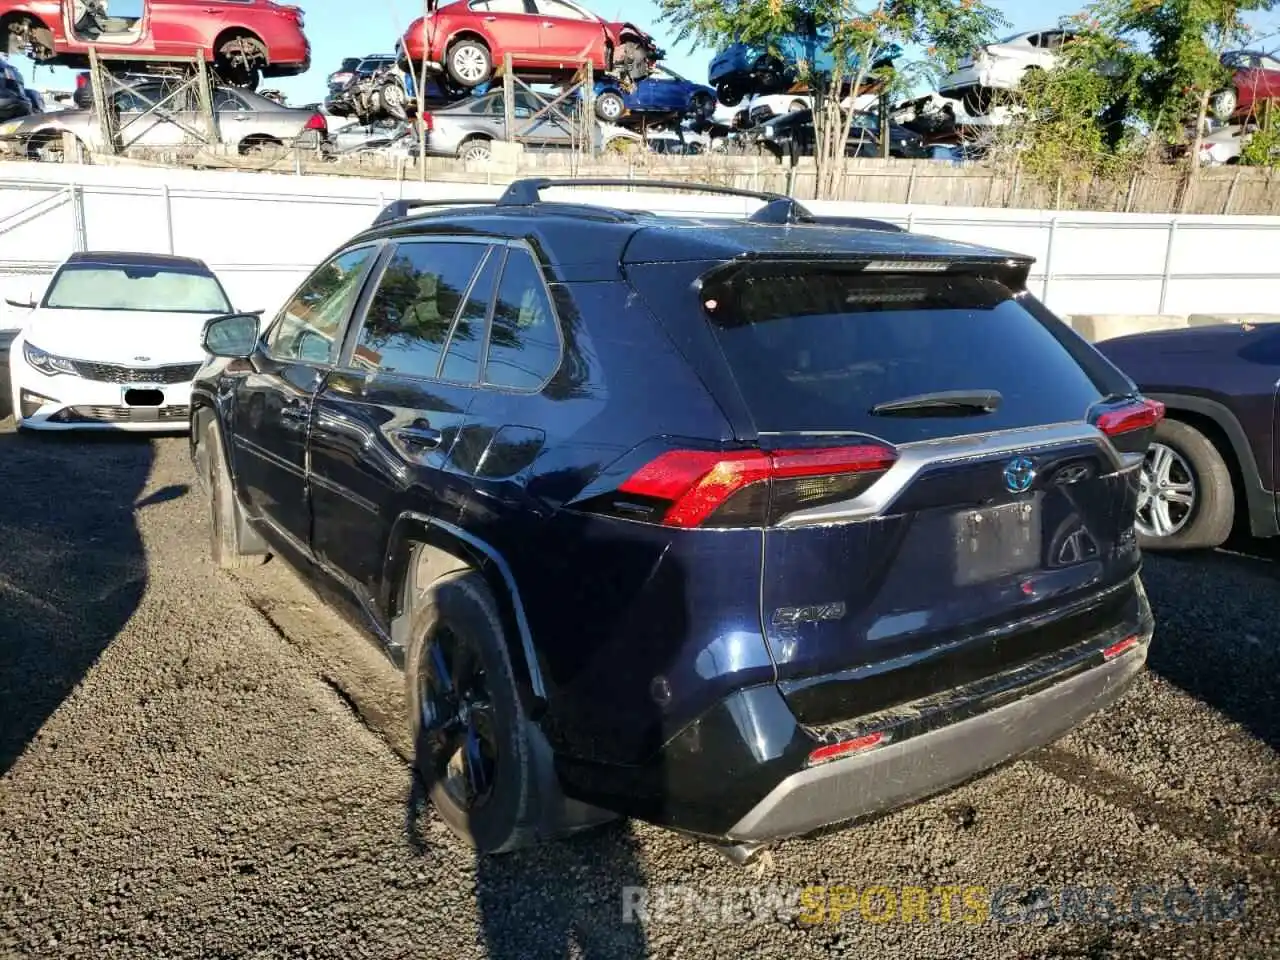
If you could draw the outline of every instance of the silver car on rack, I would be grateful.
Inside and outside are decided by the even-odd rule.
[[[170,79],[135,81],[108,94],[121,149],[142,148],[163,149],[202,142],[207,127],[193,88]],[[215,86],[212,95],[217,134],[215,143],[234,148],[242,155],[259,150],[297,145],[315,147],[328,138],[325,117],[314,109],[288,107],[244,89]],[[89,152],[105,151],[102,130],[93,107],[40,114],[0,124],[0,146],[6,153],[24,155],[32,159],[62,161],[64,134],[70,134]]]

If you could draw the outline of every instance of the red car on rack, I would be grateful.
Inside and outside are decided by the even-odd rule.
[[[399,44],[400,59],[412,68],[415,77],[424,69],[442,74],[455,87],[470,89],[489,82],[509,52],[514,70],[527,79],[555,82],[570,78],[588,60],[596,72],[616,74],[622,80],[638,81],[647,77],[663,54],[649,34],[628,22],[610,22],[568,0],[457,0],[434,9],[412,22]]]
[[[303,9],[266,0],[142,0],[141,17],[108,17],[106,0],[0,0],[0,34],[8,54],[29,54],[36,63],[87,68],[91,46],[105,60],[109,60],[113,71],[144,71],[167,59],[190,60],[199,57],[212,64],[221,79],[228,84],[255,89],[261,77],[291,76],[305,72],[310,64],[310,45],[304,33]]]
[[[1233,72],[1230,84],[1214,94],[1211,101],[1212,112],[1222,121],[1241,120],[1259,112],[1266,101],[1280,100],[1280,59],[1276,55],[1257,51],[1242,50],[1226,52],[1221,59],[1222,64]]]

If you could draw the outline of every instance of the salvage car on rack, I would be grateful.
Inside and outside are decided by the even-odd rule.
[[[816,140],[812,111],[805,109],[790,112],[768,120],[742,132],[740,143],[747,149],[758,148],[778,158],[813,156]],[[879,118],[874,114],[864,113],[855,116],[851,121],[844,154],[848,157],[875,157],[881,155]],[[930,156],[921,135],[904,127],[890,124],[889,157],[901,159],[925,159]]]
[[[625,80],[638,81],[648,76],[654,63],[664,55],[650,35],[630,22],[610,22],[568,0],[455,0],[412,22],[398,46],[416,78],[424,68],[441,76],[453,86],[468,90],[490,82],[508,54],[512,55],[513,69],[527,79],[554,82],[568,81],[589,60],[596,72],[613,74]]]
[[[1280,60],[1275,55],[1256,51],[1233,51],[1223,54],[1221,59],[1222,65],[1232,71],[1230,83],[1211,97],[1211,113],[1220,120],[1225,121],[1242,119],[1256,112],[1267,101],[1280,100]]]
[[[708,80],[722,105],[733,107],[752,94],[770,94],[800,92],[797,88],[830,76],[835,69],[835,59],[830,47],[832,41],[830,31],[821,29],[802,29],[776,37],[769,44],[734,42],[718,52],[712,60],[708,72]],[[868,76],[858,94],[876,92],[884,85],[885,77],[903,52],[897,44],[888,44],[873,51]],[[856,53],[847,57],[843,72],[846,83],[851,84],[856,77],[861,59]]]
[[[1050,71],[1057,63],[1059,53],[1064,46],[1074,41],[1078,34],[1064,27],[1011,35],[991,44],[981,45],[970,55],[958,61],[956,70],[940,83],[938,93],[944,97],[960,101],[967,112],[973,115],[983,115],[998,101],[1017,91],[1029,71]]]
[[[587,134],[594,138],[594,147],[600,150],[630,147],[643,148],[643,139],[638,134],[615,126],[597,123],[593,118],[587,125],[574,122],[562,105],[553,108],[529,91],[517,90],[513,106],[514,131],[508,133],[503,92],[493,92],[477,98],[469,98],[424,114],[422,121],[426,129],[426,151],[428,156],[453,157],[466,161],[484,160],[490,158],[494,141],[518,142],[532,150],[562,150],[585,147]],[[417,143],[410,145],[410,156],[418,156]]]
[[[204,114],[194,105],[195,93],[173,77],[130,81],[131,89],[121,87],[109,95],[110,108],[116,113],[119,149],[160,149],[200,143],[206,129]],[[312,109],[287,107],[245,89],[218,86],[212,94],[218,136],[215,142],[235,149],[242,154],[292,146],[319,147],[328,138],[325,116]],[[106,148],[94,109],[78,109],[38,115],[0,125],[0,151],[52,162],[64,162],[64,135],[71,135],[87,152],[102,152]]]
[[[191,382],[206,359],[201,337],[206,321],[234,310],[220,282],[204,262],[195,259],[147,253],[77,252],[58,268],[40,302],[8,302],[11,307],[31,310],[9,350],[12,405],[19,429],[68,430],[184,431],[188,428]]]
[[[715,112],[717,103],[714,89],[695,83],[662,65],[657,65],[648,77],[632,85],[608,77],[595,81],[594,104],[597,117],[604,122],[615,123],[627,115],[653,116],[657,115],[690,116],[704,120],[710,119]]]
[[[311,47],[305,35],[302,8],[263,0],[142,0],[140,17],[108,17],[106,0],[0,0],[0,34],[10,54],[28,54],[36,63],[81,68],[88,67],[91,46],[118,70],[144,70],[154,68],[158,60],[188,61],[199,58],[212,65],[224,83],[254,89],[262,78],[303,74],[310,66]]]

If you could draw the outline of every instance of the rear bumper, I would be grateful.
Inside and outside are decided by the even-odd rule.
[[[879,747],[864,755],[834,761],[789,775],[725,833],[727,838],[739,843],[807,833],[829,824],[891,810],[960,783],[1057,739],[1095,712],[1116,701],[1143,667],[1149,645],[1144,642],[1116,659],[1029,696],[977,716],[901,742]]]
[[[594,764],[558,756],[557,768],[565,794],[596,806],[719,842],[745,843],[777,840],[894,809],[947,789],[1057,739],[1093,713],[1116,701],[1144,665],[1153,629],[1151,610],[1137,576],[1116,589],[1126,601],[1107,621],[1001,671],[956,671],[956,687],[931,691],[916,682],[888,688],[882,703],[872,704],[871,690],[860,691],[858,717],[821,724],[799,722],[796,711],[805,716],[802,699],[773,683],[746,687],[724,698],[669,740],[653,758],[640,765]],[[882,737],[875,746],[814,765],[810,755],[817,749],[862,740],[874,733]],[[1115,645],[1123,641],[1127,648],[1115,654]]]

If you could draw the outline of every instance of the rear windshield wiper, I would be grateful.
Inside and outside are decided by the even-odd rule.
[[[963,391],[942,391],[906,397],[877,404],[869,411],[873,415],[887,416],[894,415],[929,415],[944,416],[994,412],[1001,404],[1003,397],[998,391]]]

